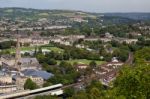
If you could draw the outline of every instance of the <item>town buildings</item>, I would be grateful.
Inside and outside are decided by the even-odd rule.
[[[1,94],[6,93],[14,92],[17,91],[17,86],[15,85],[10,85],[6,84],[8,85],[0,85],[0,92]]]
[[[15,83],[16,81],[17,89],[20,90],[24,90],[24,85],[27,79],[29,78],[34,82],[40,87],[42,87],[42,86],[44,82],[43,78],[34,76],[16,76]]]
[[[40,69],[40,65],[36,58],[20,58],[18,61],[18,67],[21,69],[19,70],[32,69]],[[6,68],[11,68],[15,67],[15,61],[16,63],[15,57],[8,55],[4,55],[1,57],[2,65],[4,68],[8,67]]]
[[[17,86],[15,84],[12,79],[12,76],[2,71],[0,71],[0,93],[7,93],[12,92],[17,90]]]
[[[118,68],[121,68],[124,63],[123,62],[119,62],[115,57],[114,59],[113,57],[112,62],[105,63],[99,66],[99,68],[95,70],[96,75],[98,78],[102,83],[103,84],[108,86],[110,82],[114,80],[116,78],[118,70],[120,69]]]
[[[2,70],[0,72],[0,93],[7,93],[17,91],[24,90],[24,85],[27,79],[29,78],[34,82],[40,87],[42,87],[45,80],[46,80],[53,76],[53,74],[41,70],[41,66],[36,58],[26,57],[21,57],[20,43],[20,39],[21,38],[17,37],[16,52],[15,58],[13,55],[3,55],[1,56]]]

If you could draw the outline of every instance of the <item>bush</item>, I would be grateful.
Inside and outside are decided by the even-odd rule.
[[[31,90],[39,88],[38,87],[36,83],[34,82],[29,78],[28,78],[25,83],[24,85],[24,89],[30,89]]]

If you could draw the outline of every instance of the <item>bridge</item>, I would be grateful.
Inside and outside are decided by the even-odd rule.
[[[16,99],[14,98],[19,99],[25,99],[34,97],[38,95],[57,95],[58,96],[63,94],[63,90],[62,89],[63,85],[61,84],[57,84],[55,85],[54,85],[47,87],[37,89],[33,90],[26,90],[21,92],[17,92],[8,94],[1,95],[0,98],[1,99]]]

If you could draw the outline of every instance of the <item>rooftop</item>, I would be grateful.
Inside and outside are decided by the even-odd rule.
[[[39,70],[27,69],[21,72],[26,76],[34,76],[32,77],[36,76],[34,77],[40,77],[46,80],[55,75],[51,74],[53,73],[49,73],[45,71]]]

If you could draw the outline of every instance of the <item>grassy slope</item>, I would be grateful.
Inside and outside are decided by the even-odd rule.
[[[63,49],[61,49],[57,47],[42,47],[42,49],[48,49],[52,51],[59,52],[63,52]],[[22,47],[21,49],[22,51],[33,50],[36,48],[34,47]],[[15,48],[11,48],[13,49],[8,49],[6,50],[11,52],[11,53],[15,52]]]
[[[79,64],[85,64],[89,65],[89,63],[93,60],[81,59],[77,59],[73,60],[68,60],[67,62],[71,63],[72,64],[76,62]],[[96,65],[100,65],[104,63],[104,61],[94,61],[98,64]],[[58,65],[60,62],[61,61],[58,61]]]

